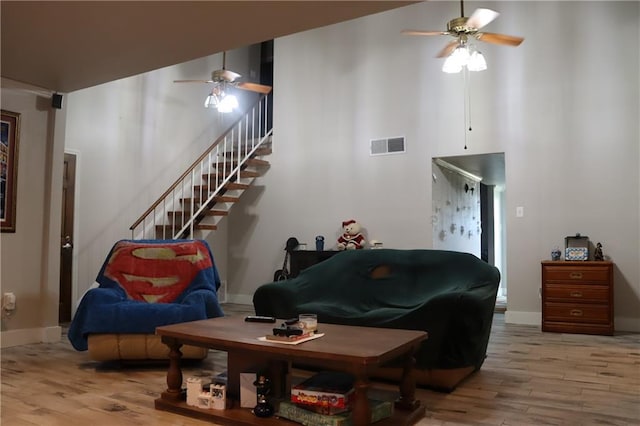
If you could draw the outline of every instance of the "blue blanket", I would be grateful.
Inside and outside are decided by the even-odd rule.
[[[102,333],[134,333],[153,334],[157,326],[224,316],[217,297],[220,281],[210,248],[205,240],[121,240],[114,245],[106,259],[96,279],[99,287],[91,289],[83,296],[69,328],[68,337],[74,348],[80,351],[87,350],[87,338],[89,334]]]

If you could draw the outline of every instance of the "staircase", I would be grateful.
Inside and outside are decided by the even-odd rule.
[[[205,238],[206,234],[217,229],[218,223],[229,214],[230,210],[257,177],[261,176],[269,168],[269,162],[262,158],[271,154],[271,137],[273,130],[268,124],[268,95],[262,95],[254,105],[222,134],[165,192],[130,228],[133,239],[160,239]]]

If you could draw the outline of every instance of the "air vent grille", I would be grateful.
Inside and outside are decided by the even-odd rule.
[[[374,139],[370,141],[370,155],[382,155],[403,153],[406,152],[405,141],[405,137],[390,137],[392,138]]]

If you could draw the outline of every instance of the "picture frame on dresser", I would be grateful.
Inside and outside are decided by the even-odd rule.
[[[20,113],[13,112],[1,109],[0,134],[0,232],[16,232],[16,213],[18,162],[18,151],[20,135]]]

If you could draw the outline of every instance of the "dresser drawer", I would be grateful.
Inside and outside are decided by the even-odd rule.
[[[610,313],[611,311],[609,305],[586,304],[564,303],[554,303],[550,302],[545,304],[545,310],[544,321],[554,321],[580,323],[588,323],[607,324],[611,322]]]
[[[609,287],[604,285],[558,284],[545,284],[545,300],[566,301],[576,303],[594,302],[595,303],[608,303],[609,299]]]
[[[577,282],[597,282],[608,283],[610,278],[609,272],[610,270],[607,266],[582,268],[579,266],[545,266],[544,271],[544,278],[547,282],[552,281],[557,281],[568,282],[572,281]]]

